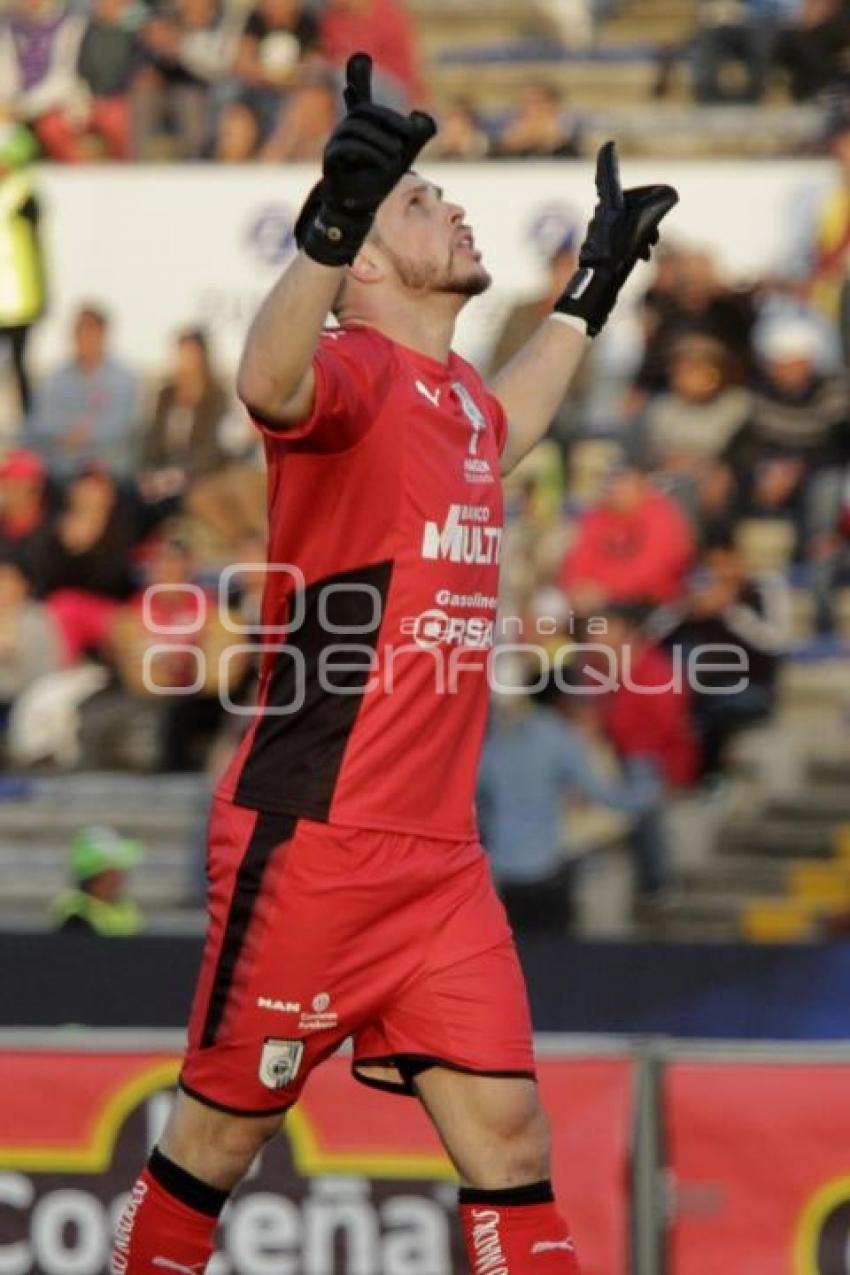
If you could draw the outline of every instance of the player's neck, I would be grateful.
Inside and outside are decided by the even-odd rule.
[[[428,297],[429,304],[419,299],[412,303],[395,306],[385,311],[369,313],[352,313],[345,316],[344,323],[371,326],[391,340],[436,361],[446,364],[449,359],[458,309],[457,298],[446,296]]]

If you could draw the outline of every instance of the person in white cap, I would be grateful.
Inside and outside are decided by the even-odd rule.
[[[850,418],[850,398],[843,378],[828,373],[829,351],[821,328],[812,316],[791,314],[766,320],[756,331],[756,349],[762,374],[754,396],[752,418],[730,442],[725,457],[736,475],[742,511],[749,516],[784,518],[793,523],[797,536],[797,555],[804,558],[814,551],[819,537],[833,528],[838,514],[842,470],[848,460],[848,422]]]

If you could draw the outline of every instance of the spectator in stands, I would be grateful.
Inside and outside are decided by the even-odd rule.
[[[178,159],[199,160],[212,143],[212,88],[230,73],[239,32],[239,19],[232,9],[214,0],[163,0],[138,33],[144,62],[134,76],[131,94],[131,147],[134,158],[151,158],[161,143],[163,131],[170,128]]]
[[[529,339],[552,310],[554,303],[562,293],[577,266],[578,253],[577,226],[566,226],[551,250],[546,264],[548,276],[545,289],[540,295],[519,303],[510,310],[498,335],[490,361],[490,375],[495,374],[510,360]]]
[[[106,827],[88,827],[79,831],[72,839],[70,861],[72,886],[52,904],[51,913],[56,927],[63,932],[79,932],[108,937],[124,937],[137,933],[143,926],[142,916],[137,906],[127,893],[128,873],[143,858],[141,847],[135,842],[120,837],[114,829]]]
[[[545,289],[537,296],[519,302],[511,307],[497,336],[489,362],[489,375],[495,375],[519,350],[531,337],[553,308],[576,269],[578,248],[576,225],[567,225],[549,252],[546,268],[547,276]],[[552,422],[549,433],[565,452],[577,432],[577,423],[580,418],[587,384],[587,369],[581,369]]]
[[[701,103],[757,103],[764,94],[779,14],[774,13],[773,6],[765,3],[748,3],[743,0],[701,0],[698,7],[698,24],[692,43],[694,97]]]
[[[646,344],[641,364],[635,378],[635,388],[639,394],[632,404],[634,410],[639,398],[667,390],[671,348],[684,336],[696,334],[711,337],[722,344],[728,352],[732,379],[743,380],[752,366],[751,335],[756,315],[753,295],[750,291],[735,289],[723,277],[711,252],[703,249],[679,249],[665,255],[657,282],[646,294],[643,301]]]
[[[833,530],[838,516],[842,471],[850,456],[850,399],[845,381],[821,371],[823,348],[820,329],[805,317],[785,316],[766,321],[759,330],[757,342],[761,368],[760,380],[754,393],[752,417],[728,443],[724,456],[736,476],[742,509],[750,516],[783,518],[795,524],[798,552],[805,555],[814,539]]]
[[[332,125],[336,109],[328,76],[323,74],[317,56],[319,39],[317,18],[298,0],[259,0],[249,15],[238,44],[233,70],[238,90],[236,101],[225,110],[222,125],[228,127],[227,115],[233,110],[247,107],[256,119],[260,145],[271,142],[264,156],[281,160],[311,158],[318,155]]]
[[[776,60],[789,74],[792,96],[797,100],[807,99],[831,87],[848,87],[848,54],[850,50],[850,12],[844,0],[802,0],[799,10],[790,24],[782,33],[777,43]]]
[[[491,149],[491,141],[471,103],[466,98],[456,97],[450,101],[440,117],[438,133],[428,151],[429,158],[444,160],[479,160],[487,157]]]
[[[86,127],[88,132],[100,138],[110,159],[129,159],[130,147],[129,108],[129,91],[137,57],[138,8],[129,0],[93,0],[92,11],[81,42],[77,72],[91,95]]]
[[[655,807],[661,790],[652,774],[638,772],[623,778],[608,778],[592,758],[578,721],[567,714],[567,706],[576,703],[571,696],[560,696],[565,702],[560,712],[550,706],[554,693],[550,685],[545,696],[523,692],[521,684],[497,695],[480,767],[478,795],[485,843],[496,882],[514,931],[563,933],[569,919],[573,852],[569,843],[569,825],[565,817],[565,800],[578,794],[599,805],[638,816]],[[500,673],[500,685],[506,686],[506,678]]]
[[[228,396],[212,367],[206,336],[201,329],[189,329],[180,334],[176,340],[173,370],[158,395],[155,411],[142,437],[140,490],[147,501],[160,506],[163,513],[174,513],[187,489],[195,479],[223,470],[230,458],[222,443],[222,428],[230,408]]]
[[[27,579],[16,560],[0,555],[0,753],[10,710],[16,698],[38,678],[57,669],[63,661],[60,636],[48,609],[32,597]]]
[[[223,107],[217,121],[212,159],[220,163],[244,163],[258,159],[260,137],[258,121],[252,110],[242,102],[233,101]]]
[[[51,530],[51,542],[46,572],[45,591],[50,594],[58,590],[83,591],[87,596],[118,601],[128,598],[135,588],[133,552],[155,525],[151,513],[123,491],[105,468],[92,464],[69,482],[65,490],[65,503]]]
[[[850,565],[850,483],[845,470],[841,491],[838,514],[834,528],[816,537],[811,547],[810,558],[815,632],[822,637],[831,637],[836,629],[835,594],[838,586],[847,582]]]
[[[109,351],[110,324],[107,314],[97,305],[87,303],[78,310],[73,319],[71,358],[45,380],[38,391],[27,431],[31,443],[45,456],[50,472],[64,478],[90,462],[102,463],[117,474],[127,473],[132,465],[132,437],[137,421],[139,390],[134,374]]]
[[[561,584],[574,610],[585,615],[612,603],[635,602],[661,603],[677,599],[684,591],[686,573],[694,554],[693,536],[686,519],[676,502],[652,486],[648,476],[633,463],[625,459],[615,462],[608,472],[599,504],[580,516],[574,541],[565,558],[561,573]]]
[[[590,636],[581,657],[587,686],[595,691],[592,699],[603,729],[626,772],[652,776],[667,795],[691,788],[699,775],[699,746],[691,710],[691,698],[686,679],[678,675],[669,654],[649,637],[644,628],[644,607],[623,605],[606,610],[604,635]],[[661,806],[656,802],[637,823],[631,835],[641,903],[659,902],[670,883],[666,843]]]
[[[373,91],[376,100],[404,111],[426,105],[426,90],[421,76],[414,23],[402,0],[326,0],[320,19],[321,47],[338,72],[342,73],[349,55],[361,49],[367,49],[374,60]]]
[[[809,301],[832,323],[840,326],[845,365],[850,366],[850,294],[847,283],[850,266],[850,112],[843,110],[832,122],[828,135],[830,150],[837,167],[837,180],[818,207],[812,233],[810,257],[806,263],[808,274],[806,282]]]
[[[652,632],[673,651],[680,650],[686,658],[698,647],[709,648],[699,670],[699,678],[691,683],[691,706],[700,739],[702,776],[715,778],[721,771],[725,746],[742,728],[766,720],[773,711],[778,670],[783,653],[788,649],[792,633],[790,595],[785,579],[777,573],[748,574],[742,555],[730,538],[708,545],[691,580],[687,599],[659,611],[652,617]]]
[[[24,122],[34,131],[43,149],[50,157],[67,162],[79,162],[86,157],[83,127],[87,111],[86,95],[77,76],[77,61],[85,24],[83,16],[73,12],[63,0],[12,0],[10,17],[0,26],[0,82],[3,100],[10,102],[15,117]]]
[[[721,458],[728,443],[750,417],[751,397],[746,389],[734,383],[730,359],[724,346],[709,337],[692,336],[683,338],[672,347],[668,372],[669,390],[652,398],[641,416],[632,424],[630,448],[638,463],[661,474],[667,491],[676,497],[696,526],[704,516],[710,522],[723,515],[732,491],[731,474],[716,472],[724,466]],[[728,499],[719,509],[715,498],[719,482]]]
[[[6,455],[0,464],[0,554],[5,559],[14,560],[26,579],[29,590],[36,597],[43,596],[47,575],[51,541],[50,520],[46,489],[46,474],[42,459],[35,453],[19,449]]]
[[[45,305],[44,267],[39,229],[40,206],[25,166],[34,155],[35,146],[31,133],[11,118],[0,102],[0,258],[3,274],[3,285],[0,291],[0,346],[9,350],[22,412],[28,411],[31,403],[30,379],[27,368],[27,346],[31,329],[43,313]]]
[[[108,645],[124,693],[132,698],[156,696],[159,709],[159,767],[164,771],[196,770],[202,767],[223,715],[222,694],[236,693],[250,662],[245,652],[228,652],[234,641],[232,632],[224,627],[214,591],[200,589],[194,585],[195,557],[191,544],[170,526],[148,560],[143,587],[113,618]],[[186,649],[188,639],[199,655]],[[190,640],[185,631],[192,627]]]
[[[561,90],[553,84],[533,83],[527,85],[520,93],[518,108],[499,136],[493,152],[496,157],[512,158],[543,157],[577,158],[582,154],[579,120],[567,107]]]

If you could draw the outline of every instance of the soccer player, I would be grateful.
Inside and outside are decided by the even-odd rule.
[[[304,206],[295,232],[300,251],[264,302],[249,332],[237,385],[265,439],[269,479],[269,567],[262,618],[268,634],[256,719],[214,799],[209,836],[209,928],[175,1110],[120,1219],[111,1264],[112,1275],[150,1275],[157,1267],[201,1273],[212,1251],[217,1215],[264,1143],[276,1133],[312,1070],[352,1036],[354,1075],[363,1082],[419,1098],[461,1177],[460,1211],[471,1271],[501,1275],[576,1275],[573,1238],[552,1197],[546,1120],[538,1102],[526,994],[511,935],[476,834],[473,793],[486,715],[502,519],[500,479],[543,435],[591,338],[601,329],[630,270],[658,239],[658,224],[678,196],[666,185],[621,191],[612,142],[599,151],[598,200],[575,274],[548,320],[489,388],[450,348],[456,317],[491,282],[462,210],[410,167],[435,128],[425,114],[402,115],[371,102],[371,60],[357,53],[347,66],[346,114],[326,145],[322,179]],[[330,310],[340,327],[324,328]]]

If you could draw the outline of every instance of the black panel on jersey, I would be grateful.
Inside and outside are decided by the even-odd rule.
[[[370,676],[374,676],[373,656],[385,610],[393,568],[390,560],[320,579],[303,590],[304,622],[283,640],[286,648],[278,653],[250,750],[238,779],[234,800],[238,804],[262,810],[283,811],[326,822],[344,754]],[[332,657],[326,654],[325,686],[320,685],[320,661],[326,648],[334,648]],[[295,711],[282,713],[278,710],[297,704]]]
[[[261,813],[258,817],[237,873],[229,911],[212,986],[200,1046],[205,1049],[214,1043],[223,1018],[238,962],[271,855],[275,848],[291,839],[298,821],[290,816],[270,815]]]

